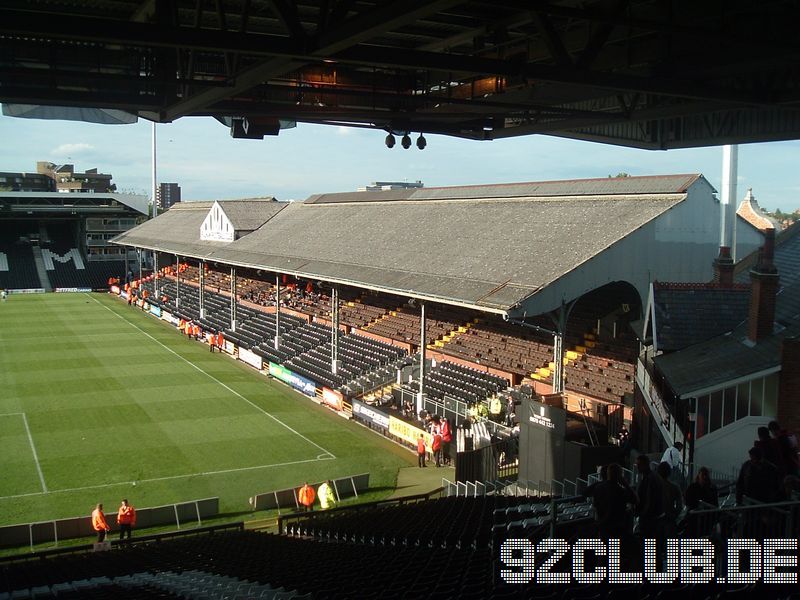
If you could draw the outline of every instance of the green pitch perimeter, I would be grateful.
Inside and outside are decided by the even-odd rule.
[[[392,486],[399,467],[413,463],[412,455],[358,425],[346,421],[303,396],[225,355],[210,353],[206,345],[183,338],[177,330],[106,294],[78,294],[14,295],[0,305],[0,525],[85,515],[100,501],[113,512],[125,496],[138,508],[219,496],[221,513],[247,512],[247,500],[252,494],[320,480],[365,472],[371,473],[371,486]]]

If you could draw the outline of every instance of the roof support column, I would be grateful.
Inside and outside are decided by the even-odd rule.
[[[139,248],[136,249],[138,258],[139,275],[139,279],[140,285],[143,278],[142,275],[142,250]]]
[[[230,304],[230,329],[235,332],[237,323],[237,312],[236,289],[237,288],[236,271],[234,267],[231,267],[230,280],[230,293],[231,297]]]
[[[206,317],[206,313],[204,299],[205,275],[205,269],[206,265],[204,260],[199,261],[199,302],[200,318],[203,319]]]
[[[274,346],[275,350],[279,350],[280,324],[280,293],[281,289],[280,284],[280,274],[276,273],[275,280],[275,327]]]
[[[123,279],[125,283],[129,283],[129,255],[128,257],[129,252],[128,248],[124,247],[125,251],[124,274]],[[120,287],[124,287],[124,283],[123,285]]]
[[[563,393],[565,389],[565,374],[564,355],[563,340],[566,330],[568,318],[572,310],[577,302],[577,298],[567,305],[563,300],[561,306],[558,310],[556,316],[550,315],[556,326],[555,332],[553,332],[554,340],[554,361],[553,384],[552,389],[553,393]]]
[[[339,311],[338,288],[334,285],[332,286],[331,299],[331,317],[332,321],[331,346],[331,370],[333,374],[337,374],[339,363],[338,359],[339,341]]]
[[[176,308],[179,308],[180,304],[180,264],[179,255],[176,254],[176,265],[175,269],[176,273],[176,283],[175,304]]]
[[[160,277],[158,257],[158,252],[154,250],[153,253],[153,271],[154,293],[154,297],[160,299]]]
[[[426,348],[427,344],[426,337],[426,326],[425,305],[422,301],[420,304],[421,312],[421,332],[419,352],[420,359],[419,376],[419,389],[417,397],[417,403],[416,410],[418,416],[423,409],[424,383],[424,374],[426,358]]]

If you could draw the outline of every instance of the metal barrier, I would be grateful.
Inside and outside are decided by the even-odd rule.
[[[277,509],[279,514],[281,510],[288,508],[292,510],[299,510],[299,502],[297,496],[297,491],[301,486],[294,487],[257,494],[249,498],[249,503],[252,510],[264,510]],[[358,497],[359,492],[367,490],[369,486],[369,473],[366,473],[332,480],[336,501],[354,496]],[[323,482],[309,484],[316,489]]]
[[[60,540],[86,537],[97,533],[92,529],[90,516],[84,516],[0,527],[0,546],[21,546],[29,543],[32,551],[35,544],[53,543],[56,548]],[[178,529],[184,524],[196,521],[199,527],[203,519],[219,514],[219,498],[209,498],[161,506],[137,509],[137,530],[155,526],[175,524]],[[116,515],[108,514],[107,519],[111,527],[116,524]]]
[[[208,534],[212,534],[216,532],[232,530],[244,531],[244,522],[229,523],[195,528],[186,530],[139,536],[123,541],[111,539],[107,541],[113,546],[123,544],[128,545],[155,542],[181,537]],[[19,562],[37,560],[47,557],[78,553],[84,553],[94,551],[94,543],[70,546],[63,548],[51,549],[24,554],[0,556],[0,565]]]
[[[800,532],[800,502],[792,501],[764,504],[745,497],[743,505],[719,508],[711,507],[688,512],[685,522],[687,537],[707,537],[715,541],[722,542],[729,538],[745,538],[759,540],[774,538],[796,538]]]
[[[326,518],[333,514],[350,513],[355,513],[380,506],[399,506],[427,501],[435,497],[442,497],[444,490],[443,487],[427,493],[352,505],[351,506],[339,507],[323,511],[296,513],[285,515],[279,515],[277,524],[278,530],[281,534],[288,534],[290,525],[294,525],[298,526],[319,517]]]

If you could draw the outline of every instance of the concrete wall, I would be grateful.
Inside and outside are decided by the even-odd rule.
[[[769,416],[762,417],[747,417],[736,421],[731,424],[704,436],[695,441],[694,464],[698,466],[704,466],[724,474],[737,473],[742,464],[748,459],[748,452],[757,438],[757,427],[766,425],[775,417]]]

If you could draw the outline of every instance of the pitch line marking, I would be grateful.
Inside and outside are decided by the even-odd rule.
[[[25,412],[15,412],[13,413],[8,413],[0,414],[0,417],[5,416],[22,416],[23,421],[36,466],[43,492],[38,492],[33,494],[49,493],[48,491],[40,464],[38,456],[26,416]]]
[[[334,454],[297,431],[267,411],[257,405],[212,375],[208,373],[197,365],[176,352],[142,329],[138,326],[107,306],[101,303],[94,297],[85,294],[85,295],[120,319],[136,329],[146,336],[171,353],[208,377],[230,392],[292,432],[320,450],[326,455],[334,459],[336,458]]]
[[[103,489],[118,486],[129,486],[134,484],[155,482],[186,478],[198,477],[261,469],[294,465],[327,460],[333,460],[329,455],[323,455],[327,458],[318,458],[253,466],[221,470],[211,471],[144,479],[137,480],[69,488],[22,494],[5,496],[0,496],[0,500],[5,500],[44,495],[49,494],[65,493],[97,489]]]

